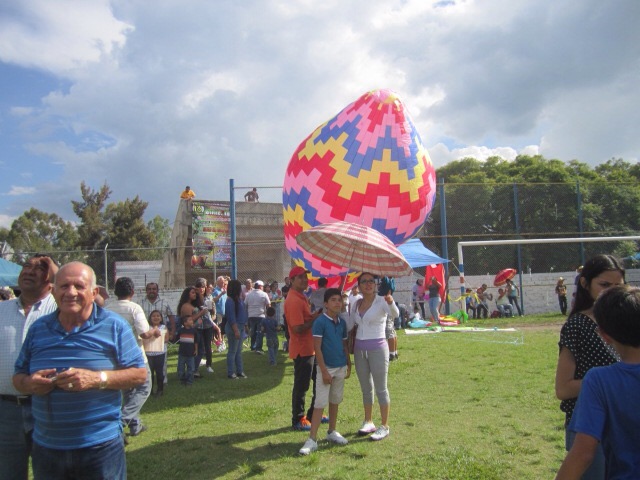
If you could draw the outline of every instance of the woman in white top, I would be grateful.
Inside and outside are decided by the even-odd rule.
[[[364,435],[373,433],[370,438],[374,440],[380,440],[387,437],[390,433],[388,422],[390,399],[387,384],[387,379],[389,360],[389,352],[385,334],[387,314],[394,318],[399,317],[399,311],[391,295],[378,296],[374,275],[364,272],[358,279],[358,284],[362,297],[350,309],[350,323],[357,326],[354,356],[356,371],[362,391],[365,417],[359,434]],[[380,406],[381,424],[377,429],[372,421],[372,414],[374,398],[374,388]]]

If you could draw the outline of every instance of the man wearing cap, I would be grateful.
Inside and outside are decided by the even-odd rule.
[[[289,273],[291,284],[284,306],[284,310],[289,334],[289,356],[294,362],[294,380],[292,392],[292,427],[296,430],[310,430],[311,425],[310,421],[312,417],[315,401],[315,354],[311,329],[313,322],[319,315],[321,310],[312,313],[307,299],[304,293],[308,287],[308,271],[296,265]],[[310,385],[313,380],[313,394],[309,409],[305,412],[305,397]]]
[[[39,318],[56,310],[57,306],[52,294],[53,280],[58,268],[48,256],[38,256],[26,261],[18,277],[18,285],[21,291],[21,296],[0,303],[0,480],[28,479],[28,462],[32,444],[33,418],[31,412],[31,396],[22,395],[14,387],[12,381],[15,363],[30,325]]]
[[[257,280],[254,284],[254,288],[248,293],[245,300],[248,312],[248,318],[251,341],[251,350],[257,353],[263,353],[262,347],[263,341],[263,337],[260,328],[261,321],[266,317],[266,310],[271,304],[269,296],[263,289],[265,284],[260,280]]]

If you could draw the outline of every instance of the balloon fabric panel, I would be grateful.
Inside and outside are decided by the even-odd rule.
[[[344,220],[373,227],[397,245],[412,237],[423,224],[433,204],[435,189],[435,171],[413,123],[397,95],[388,90],[375,90],[365,94],[315,130],[300,144],[292,156],[286,171],[283,192],[283,207],[286,246],[297,264],[311,270],[314,276],[326,276],[340,270],[339,266],[327,266],[325,262],[301,251],[294,240],[297,234],[319,224]]]

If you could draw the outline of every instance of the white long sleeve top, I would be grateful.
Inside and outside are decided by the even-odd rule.
[[[365,340],[386,338],[385,331],[387,315],[391,315],[392,319],[399,316],[399,310],[395,302],[388,304],[383,296],[377,296],[370,307],[361,317],[356,304],[351,306],[350,323],[359,325],[356,335],[356,340]]]

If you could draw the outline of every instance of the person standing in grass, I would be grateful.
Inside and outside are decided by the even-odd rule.
[[[618,260],[610,255],[596,255],[585,263],[582,273],[578,281],[575,302],[567,320],[561,329],[559,345],[559,354],[556,373],[555,390],[557,398],[561,400],[560,408],[565,414],[565,450],[570,451],[575,439],[575,433],[568,428],[582,385],[583,378],[591,368],[610,365],[618,361],[614,350],[608,347],[596,331],[597,325],[594,319],[593,310],[595,299],[608,288],[625,283],[625,271]],[[605,479],[605,458],[601,447],[598,447],[593,462],[584,474],[582,479]]]
[[[266,308],[266,317],[261,322],[261,327],[264,337],[265,335],[268,351],[268,358],[269,364],[273,366],[277,364],[276,357],[279,346],[278,335],[279,323],[275,316],[276,314],[276,310],[272,305]]]
[[[580,395],[569,428],[576,433],[575,440],[558,473],[556,479],[579,479],[596,456],[599,445],[603,447],[606,460],[606,479],[640,478],[640,410],[635,406],[640,395],[640,301],[640,288],[625,286],[617,286],[611,288],[598,297],[593,309],[600,335],[607,344],[612,345],[621,358],[620,362],[607,366],[593,368],[584,376]]]
[[[340,290],[335,288],[330,288],[325,291],[324,298],[324,313],[313,322],[312,332],[317,365],[316,370],[316,377],[321,376],[323,382],[316,385],[316,400],[313,412],[309,437],[299,452],[302,455],[307,455],[317,450],[317,433],[322,420],[324,409],[328,402],[329,408],[329,428],[327,433],[326,440],[339,445],[345,445],[349,442],[336,430],[336,426],[339,406],[343,398],[344,382],[351,374],[351,363],[347,345],[347,328],[345,320],[339,317],[343,306],[342,296]]]
[[[567,307],[567,288],[564,282],[563,277],[559,277],[555,288],[555,292],[558,297],[559,306],[561,310],[562,315],[566,315]]]
[[[321,311],[311,312],[308,300],[304,294],[308,287],[308,279],[306,275],[310,272],[296,265],[290,272],[291,287],[286,298],[284,308],[287,325],[290,337],[289,344],[289,357],[294,361],[294,378],[292,392],[292,426],[294,430],[310,431],[311,423],[308,419],[312,416],[315,403],[316,388],[315,357],[313,341],[311,330],[314,320],[320,315]],[[305,415],[305,398],[311,383],[313,383],[311,404]]]
[[[388,314],[394,318],[399,315],[399,311],[390,293],[383,297],[376,294],[376,284],[374,276],[370,273],[364,272],[358,278],[358,285],[363,297],[351,308],[351,324],[357,325],[354,353],[355,366],[362,392],[365,418],[358,434],[363,435],[372,434],[370,438],[375,441],[385,439],[390,433],[388,422],[390,404],[390,398],[387,383],[389,360],[389,350],[385,335],[386,320]],[[374,398],[374,389],[380,406],[381,424],[377,429],[372,420],[372,414]]]
[[[227,375],[228,379],[235,380],[239,378],[248,378],[244,372],[242,354],[242,334],[246,332],[248,319],[246,306],[242,298],[242,285],[239,280],[233,279],[228,282],[227,291],[227,297],[225,307],[225,334],[227,337]]]

